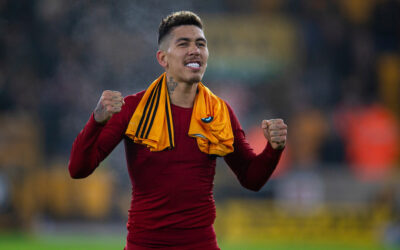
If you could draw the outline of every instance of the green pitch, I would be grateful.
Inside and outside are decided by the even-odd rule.
[[[99,237],[91,236],[87,237],[79,236],[48,236],[44,237],[40,236],[32,236],[17,234],[10,234],[6,235],[0,235],[0,249],[9,250],[78,250],[95,250],[118,249],[122,250],[124,246],[124,238],[108,237]]]
[[[95,236],[31,236],[20,234],[0,234],[0,249],[9,250],[123,250],[125,237]],[[344,250],[392,250],[397,249],[394,247],[370,246],[365,246],[347,244],[329,243],[311,243],[293,242],[289,243],[281,242],[246,243],[231,243],[219,241],[219,245],[222,250],[266,250],[270,249],[277,250],[335,250],[339,249]]]

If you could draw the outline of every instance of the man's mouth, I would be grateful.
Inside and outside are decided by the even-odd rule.
[[[190,63],[186,63],[185,66],[190,68],[193,69],[200,69],[201,64],[198,62],[188,62]]]

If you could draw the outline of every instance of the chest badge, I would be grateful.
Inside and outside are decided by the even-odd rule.
[[[201,120],[205,123],[209,123],[213,120],[213,116],[209,116],[205,118],[201,118]]]

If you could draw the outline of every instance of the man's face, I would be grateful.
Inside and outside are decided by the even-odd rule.
[[[176,82],[196,83],[201,81],[207,66],[208,55],[209,56],[206,39],[202,30],[196,26],[192,25],[183,25],[174,28],[166,39],[165,54],[165,69],[169,77],[173,77]]]

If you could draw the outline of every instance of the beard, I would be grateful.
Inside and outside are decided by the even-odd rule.
[[[194,84],[200,82],[202,79],[205,72],[205,70],[202,70],[194,74],[192,73],[188,76],[184,77],[186,78],[185,81],[186,82],[190,84]]]
[[[202,75],[194,75],[196,76],[192,76],[186,81],[190,84],[194,84],[200,82],[202,79]]]

